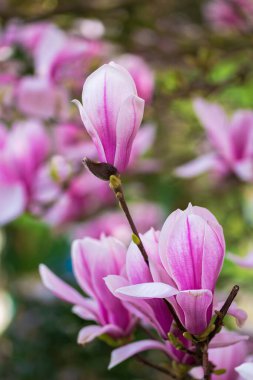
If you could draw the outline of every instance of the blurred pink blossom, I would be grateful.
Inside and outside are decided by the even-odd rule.
[[[241,31],[245,31],[250,30],[253,26],[253,4],[252,0],[211,0],[206,3],[203,9],[205,18],[210,23],[214,30],[218,29],[220,32]]]
[[[235,112],[231,119],[228,118],[224,111],[219,105],[206,102],[202,99],[197,99],[194,103],[194,108],[198,117],[206,131],[207,137],[211,147],[211,152],[201,156],[194,160],[176,169],[176,175],[183,177],[191,177],[202,173],[208,170],[213,170],[217,176],[222,177],[232,174],[236,175],[240,179],[247,182],[253,182],[253,111],[243,110]]]

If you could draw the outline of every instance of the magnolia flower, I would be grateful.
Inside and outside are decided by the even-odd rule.
[[[55,275],[44,265],[40,265],[40,272],[44,285],[56,296],[74,305],[73,312],[84,319],[92,320],[98,324],[85,327],[79,332],[78,341],[81,345],[89,342],[100,335],[107,334],[114,339],[118,339],[128,337],[134,326],[135,320],[124,306],[122,302],[111,294],[106,285],[103,278],[109,274],[122,274],[124,270],[126,248],[122,243],[113,238],[103,238],[99,240],[88,238],[81,240],[75,240],[72,246],[72,261],[74,274],[78,283],[81,288],[89,297],[85,297],[64,282]]]
[[[142,279],[134,285],[126,286],[118,286],[115,292],[131,298],[141,298],[145,299],[166,298],[173,304],[181,321],[188,331],[194,334],[200,334],[206,329],[211,319],[213,308],[213,298],[215,285],[223,263],[225,248],[225,243],[222,228],[219,224],[216,219],[207,209],[195,206],[189,205],[185,211],[177,210],[170,215],[165,222],[161,231],[158,241],[158,249],[154,250],[154,243],[150,251],[150,269],[152,276],[147,277]],[[132,277],[138,274],[139,266],[136,265],[132,267],[131,274]]]
[[[130,54],[125,54],[115,58],[115,62],[123,66],[130,73],[134,80],[137,90],[138,95],[146,101],[149,102],[153,96],[154,88],[154,75],[153,73],[145,61],[140,57],[136,55]]]
[[[78,106],[82,120],[87,131],[91,137],[97,149],[100,161],[114,165],[120,171],[125,171],[129,160],[133,142],[141,122],[143,116],[144,106],[144,100],[138,97],[135,85],[133,80],[129,73],[121,66],[112,62],[102,66],[87,78],[83,87],[82,100],[83,104],[76,100],[74,101]]]
[[[48,155],[50,147],[49,141],[42,124],[34,120],[20,122],[15,124],[9,132],[4,126],[0,126],[0,144],[1,148],[0,167],[0,177],[1,209],[0,224],[4,224],[14,219],[24,212],[25,209],[29,207],[30,202],[33,197],[36,176]]]
[[[140,288],[143,284],[143,290],[148,296],[149,290],[147,283],[153,281],[154,265],[157,261],[158,245],[159,232],[152,229],[140,237],[141,238],[149,258],[149,267],[144,260],[137,246],[133,243],[131,243],[127,252],[126,261],[126,269],[124,275],[110,275],[105,278],[105,282],[112,293],[124,302],[125,307],[140,320],[141,324],[151,327],[157,331],[161,338],[162,342],[157,345],[157,341],[145,341],[132,343],[121,350],[114,352],[109,369],[136,353],[151,349],[161,349],[171,358],[181,363],[188,364],[194,363],[193,357],[182,351],[176,349],[168,340],[168,333],[171,332],[181,341],[184,346],[190,348],[190,342],[183,337],[179,330],[172,325],[172,316],[164,300],[158,299],[154,296],[152,299],[147,296],[142,298],[129,296],[123,291],[138,285]]]
[[[253,5],[252,0],[234,0],[230,1],[222,0],[211,0],[205,4],[204,9],[204,15],[207,20],[213,28],[214,30],[218,30],[221,32],[242,31],[248,31],[253,24]]]
[[[176,169],[176,174],[181,177],[190,177],[198,175],[208,170],[212,170],[221,177],[232,173],[236,175],[242,180],[252,182],[253,180],[253,112],[245,110],[237,111],[230,120],[219,105],[209,103],[201,99],[197,99],[194,103],[194,108],[197,115],[204,127],[206,131],[209,142],[212,147],[212,151]]]

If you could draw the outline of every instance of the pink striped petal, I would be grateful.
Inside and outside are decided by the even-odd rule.
[[[115,153],[114,166],[120,171],[124,171],[129,161],[131,151],[133,142],[143,118],[144,106],[145,103],[144,100],[136,96],[129,96],[124,102],[121,106],[118,116],[117,120],[116,133],[116,149]]]
[[[189,178],[200,175],[209,170],[213,168],[214,168],[216,161],[216,154],[213,153],[209,154],[203,155],[183,165],[176,168],[174,172],[176,176],[184,178]]]
[[[119,348],[112,351],[110,365],[109,363],[108,369],[111,369],[131,357],[141,352],[148,350],[159,350],[164,351],[167,355],[167,349],[165,345],[164,344],[154,340],[143,340],[141,341],[135,342],[124,346]]]
[[[171,297],[179,293],[178,290],[166,284],[157,282],[154,282],[150,283],[144,283],[123,287],[116,290],[116,293],[118,293],[126,295],[130,297],[146,299],[159,298],[164,298]]]
[[[247,319],[248,317],[247,312],[239,308],[235,302],[233,302],[230,307],[227,313],[229,315],[235,318],[237,326],[241,328]],[[215,307],[215,309],[220,310],[224,303],[225,302],[219,302]]]
[[[231,331],[226,331],[224,328],[222,331],[213,338],[209,344],[209,348],[214,348],[225,347],[230,346],[243,341],[246,341],[250,338],[246,335],[241,335],[235,332]]]
[[[40,264],[39,269],[40,275],[42,279],[42,281],[45,287],[51,291],[55,296],[65,301],[75,305],[81,305],[83,304],[85,308],[85,298],[80,295],[76,290],[67,284],[58,277],[43,264]],[[84,305],[83,303],[84,300]]]
[[[90,342],[96,338],[104,334],[108,334],[117,337],[117,336],[122,337],[120,336],[124,335],[122,330],[118,327],[116,325],[108,324],[109,325],[101,326],[93,325],[85,327],[81,329],[78,335],[78,343],[84,345]]]
[[[189,290],[180,292],[176,297],[177,302],[183,311],[185,320],[184,324],[186,328],[190,333],[195,334],[199,334],[203,332],[206,328],[210,320],[210,314],[208,317],[208,310],[211,304],[212,304],[213,296],[211,291],[206,289],[201,289],[199,290]]]

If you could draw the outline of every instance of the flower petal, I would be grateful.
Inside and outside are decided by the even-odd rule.
[[[116,290],[116,293],[118,293],[126,295],[130,297],[146,299],[159,298],[165,298],[173,296],[177,294],[178,294],[178,290],[166,284],[157,282],[153,282],[151,283],[144,283],[123,287]]]
[[[184,178],[188,178],[192,177],[197,176],[211,169],[215,166],[216,160],[216,154],[213,153],[209,154],[203,155],[183,165],[176,168],[174,172],[176,176]]]
[[[235,368],[235,371],[237,371],[242,379],[243,380],[252,380],[253,378],[253,363],[249,363],[244,363],[239,366]]]
[[[211,291],[206,289],[201,289],[199,290],[189,290],[180,292],[176,297],[177,302],[183,311],[185,320],[184,324],[186,328],[190,333],[195,334],[199,334],[203,332],[206,328],[209,322],[208,314],[208,310],[213,300],[213,296]]]
[[[246,268],[252,269],[253,267],[253,251],[251,252],[249,252],[246,256],[242,257],[234,254],[233,253],[229,253],[227,254],[227,258],[235,264],[241,267]]]
[[[0,226],[1,226],[15,219],[23,213],[26,205],[26,198],[24,189],[21,184],[0,184]]]
[[[144,100],[136,96],[129,96],[124,102],[121,106],[119,112],[117,120],[116,133],[116,148],[114,162],[114,166],[120,171],[124,171],[129,161],[131,151],[133,142],[141,123],[143,117],[144,107]]]
[[[148,350],[161,350],[167,353],[167,349],[165,345],[164,344],[154,340],[143,340],[141,341],[135,342],[124,346],[119,348],[112,351],[110,365],[109,363],[108,369],[111,369],[129,358],[137,354],[138,353]]]
[[[209,348],[214,348],[225,347],[230,346],[243,341],[246,341],[250,338],[246,335],[241,335],[235,332],[231,331],[226,331],[224,328],[220,333],[215,336],[209,344]]]
[[[75,305],[86,305],[86,304],[82,302],[86,299],[80,295],[76,290],[67,284],[62,280],[58,277],[43,264],[40,264],[39,269],[40,275],[42,279],[44,286],[48,289],[57,297],[65,301]]]
[[[96,338],[104,334],[108,334],[116,337],[124,335],[122,330],[117,326],[110,324],[103,326],[92,325],[85,327],[81,329],[78,335],[78,343],[84,345],[90,342]]]

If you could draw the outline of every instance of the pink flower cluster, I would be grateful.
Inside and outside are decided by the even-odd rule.
[[[191,344],[174,324],[172,316],[166,302],[173,304],[181,322],[188,332],[198,335],[202,334],[209,325],[215,309],[215,285],[223,264],[225,245],[222,228],[212,214],[206,209],[190,205],[185,211],[178,210],[169,215],[160,232],[152,229],[140,236],[148,255],[148,265],[145,261],[136,244],[132,242],[127,248],[118,239],[110,237],[98,239],[84,238],[73,242],[72,249],[72,262],[74,274],[80,287],[87,296],[85,297],[57,277],[45,266],[41,264],[40,273],[44,284],[53,294],[74,306],[72,311],[82,318],[96,323],[83,328],[79,333],[78,342],[84,344],[102,335],[123,345],[113,351],[109,368],[111,368],[137,353],[152,349],[161,350],[169,357],[178,362],[189,366],[196,374],[201,372],[196,366],[193,356],[186,352],[177,350],[168,339],[168,333],[172,333],[191,351]],[[228,371],[222,379],[236,379],[234,368],[244,362],[248,353],[246,337],[225,329],[210,342],[209,348],[210,356],[217,369],[224,368]],[[138,325],[155,329],[158,339],[150,339],[123,344],[132,339],[132,332]],[[247,314],[232,304],[228,312],[237,319],[239,326],[245,321]]]

